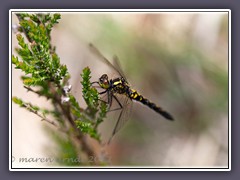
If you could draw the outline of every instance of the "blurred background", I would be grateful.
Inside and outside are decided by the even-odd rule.
[[[56,46],[56,52],[60,57],[62,63],[67,65],[71,76],[72,93],[78,98],[81,106],[86,107],[81,94],[80,74],[85,67],[89,66],[92,72],[92,81],[96,81],[102,74],[106,73],[114,78],[114,72],[100,61],[88,48],[88,43],[92,43],[111,61],[114,55],[118,56],[122,68],[132,87],[145,97],[167,110],[176,120],[172,122],[166,120],[161,116],[147,107],[133,101],[133,107],[129,121],[125,125],[114,137],[106,151],[111,161],[111,165],[122,166],[150,166],[173,167],[228,167],[228,14],[217,12],[194,13],[179,12],[163,13],[61,13],[62,18],[52,32],[52,44]],[[12,106],[12,130],[13,136],[12,142],[14,158],[25,157],[45,157],[47,153],[56,151],[56,145],[44,130],[46,125],[39,118],[14,104]],[[45,100],[26,92],[20,81],[21,72],[12,68],[12,95],[36,102],[44,107],[48,106]],[[100,128],[103,135],[111,133],[116,120],[114,115],[107,118]],[[12,167],[25,166],[43,166],[46,164],[26,164],[14,162]],[[18,45],[14,33],[12,35],[13,49]],[[14,25],[18,23],[15,15],[12,15]]]

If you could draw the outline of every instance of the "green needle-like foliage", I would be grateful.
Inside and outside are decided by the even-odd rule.
[[[84,68],[82,74],[81,73],[82,79],[81,83],[83,87],[82,91],[83,93],[83,97],[87,105],[87,108],[84,115],[83,114],[74,112],[74,113],[81,119],[76,121],[77,127],[83,132],[87,133],[92,137],[99,141],[100,141],[100,136],[97,131],[98,126],[103,120],[106,116],[107,111],[107,107],[106,103],[102,102],[101,102],[99,106],[99,96],[97,90],[91,86],[90,78],[91,78],[90,74],[91,72],[90,70],[88,67]],[[76,100],[72,99],[72,104],[76,104]],[[80,107],[76,107],[77,110]]]
[[[93,118],[94,117],[97,111],[98,104],[99,106],[98,99],[99,99],[97,90],[95,88],[91,87],[90,78],[91,78],[90,74],[91,72],[89,68],[88,67],[83,69],[83,73],[81,74],[83,81],[81,81],[83,87],[82,94],[83,92],[83,97],[87,104],[90,112],[89,114],[92,114]]]
[[[17,15],[20,27],[16,36],[19,47],[16,48],[17,56],[12,55],[12,64],[14,64],[16,69],[20,69],[24,74],[21,78],[24,86],[29,92],[34,93],[51,101],[54,108],[50,109],[42,108],[29,102],[25,102],[25,100],[17,97],[12,98],[13,102],[23,108],[24,108],[40,117],[42,121],[45,121],[53,125],[63,132],[65,132],[65,137],[62,142],[67,140],[72,142],[64,143],[59,143],[59,137],[56,142],[62,147],[58,149],[70,149],[69,153],[77,157],[81,157],[84,153],[88,158],[97,156],[94,150],[86,141],[85,135],[88,135],[101,143],[101,138],[97,128],[106,116],[107,110],[107,104],[99,101],[99,95],[96,89],[91,86],[90,77],[91,72],[89,68],[85,68],[81,74],[82,80],[81,82],[83,87],[83,98],[87,105],[86,109],[80,107],[78,102],[74,96],[70,92],[71,87],[69,85],[68,81],[70,77],[66,65],[61,64],[59,56],[55,52],[56,48],[51,45],[51,30],[61,17],[60,14],[34,14],[22,13]],[[103,162],[95,162],[92,164],[100,164]],[[87,164],[82,160],[80,164]],[[59,154],[66,154],[67,152],[62,153],[56,153]],[[80,144],[82,148],[78,148]]]
[[[59,85],[61,80],[68,75],[66,66],[60,64],[60,60],[58,56],[51,47],[50,40],[50,34],[52,26],[57,23],[60,18],[60,14],[56,14],[51,17],[49,13],[46,17],[44,15],[40,15],[17,14],[20,21],[19,23],[28,40],[29,42],[25,42],[24,38],[22,34],[17,34],[17,38],[20,48],[16,48],[17,53],[18,53],[22,60],[23,61],[19,61],[18,57],[12,56],[12,63],[15,64],[17,69],[20,69],[25,72],[25,74],[31,76],[25,76],[23,83],[26,85],[40,85],[47,81],[52,81]]]

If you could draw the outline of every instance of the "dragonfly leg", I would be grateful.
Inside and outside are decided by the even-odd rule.
[[[99,93],[101,95],[109,91],[107,90],[104,91]]]
[[[108,89],[104,91],[99,93],[101,95],[107,93],[107,94],[108,97],[107,102],[103,100],[99,99],[101,101],[107,104],[108,104],[108,112],[111,107],[112,103],[112,96],[109,91]]]
[[[119,102],[115,96],[114,96],[117,101],[119,104],[120,106],[121,104],[121,108],[120,108],[117,110],[121,109],[121,111],[119,115],[118,119],[113,131],[111,136],[109,140],[108,141],[108,145],[109,145],[113,137],[116,133],[117,132],[120,121],[120,120],[122,116],[123,111],[121,103]]]
[[[113,111],[120,110],[123,108],[122,104],[120,103],[116,96],[112,95],[112,96],[117,102],[119,106],[120,107],[107,111],[109,112]]]
[[[102,90],[102,87],[98,86],[93,86],[91,87],[97,88],[101,88]]]
[[[106,101],[99,99],[98,100],[107,104],[108,104]]]
[[[99,82],[97,81],[93,81],[95,82],[91,82],[91,86],[95,88],[102,88],[99,84]],[[93,86],[93,84],[98,84],[98,86]]]
[[[93,81],[95,82],[91,82],[91,86],[92,85],[97,83],[98,84],[100,83],[97,81]]]
[[[112,92],[111,95],[109,91],[107,92],[108,98],[108,102],[109,106],[108,110],[111,108],[112,104]]]

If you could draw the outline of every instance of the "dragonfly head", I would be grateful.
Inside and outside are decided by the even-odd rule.
[[[103,89],[107,89],[111,86],[110,85],[107,74],[103,74],[99,79],[99,84]]]

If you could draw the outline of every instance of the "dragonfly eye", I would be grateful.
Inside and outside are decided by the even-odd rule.
[[[109,83],[107,74],[103,74],[99,79],[99,83],[101,87],[105,89],[109,88]]]

